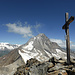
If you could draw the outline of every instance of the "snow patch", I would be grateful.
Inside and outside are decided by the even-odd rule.
[[[33,48],[33,43],[35,42],[32,41],[30,42],[29,43],[27,46],[23,47],[25,49],[32,50]]]
[[[58,56],[58,54],[51,53],[53,54],[51,55],[57,58],[58,59],[62,57]]]
[[[61,49],[56,49],[56,52],[58,53],[52,53],[53,56],[57,58],[57,59],[62,58],[66,59],[66,53],[60,50]]]
[[[37,37],[34,37],[34,41],[36,38]]]
[[[37,56],[36,60],[37,58],[37,60],[43,62],[41,61],[45,62],[43,61],[48,61],[50,59],[48,57],[44,56]]]
[[[58,49],[56,49],[57,53],[63,54],[67,54],[66,53]]]
[[[38,56],[39,53],[37,52],[35,48],[34,47],[35,52],[31,52],[26,50],[21,49],[27,54],[29,54],[29,56],[33,58],[37,56]]]
[[[31,59],[32,58],[36,58],[37,60],[42,62],[43,61],[47,61],[49,58],[43,55],[41,51],[35,48],[34,47],[34,52],[32,52],[28,50],[22,49],[24,52],[21,52],[19,49],[19,53],[23,59],[26,64],[27,60]]]
[[[48,52],[45,50],[44,50],[51,59],[52,55]]]
[[[33,58],[26,53],[22,53],[19,49],[19,53],[23,59],[26,64],[27,60],[32,59],[30,58]]]
[[[30,53],[30,51],[22,49],[25,53]]]
[[[5,59],[5,58],[6,57],[2,58]]]
[[[36,38],[39,39],[39,37]]]
[[[7,50],[5,49],[11,50],[19,47],[21,45],[14,45],[7,43],[0,43],[0,50]]]
[[[34,47],[34,51],[37,52],[35,48]]]

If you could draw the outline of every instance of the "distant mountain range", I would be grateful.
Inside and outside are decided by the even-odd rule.
[[[12,50],[19,47],[21,45],[15,44],[15,45],[7,43],[0,43],[0,57],[6,54],[7,54]]]
[[[66,59],[66,54],[65,50],[62,49],[57,43],[53,42],[52,42],[47,38],[45,34],[41,33],[43,34],[40,34],[30,39],[27,43],[20,46],[15,45],[5,44],[3,45],[10,49],[15,49],[11,51],[8,53],[8,54],[1,57],[0,58],[0,66],[1,66],[0,70],[0,74],[4,74],[7,75],[5,74],[13,75],[17,68],[18,67],[26,63],[27,61],[28,60],[32,58],[34,58],[41,62],[43,62],[48,61],[51,57],[55,57],[56,59],[60,59],[61,58]],[[74,59],[75,55],[72,51],[71,56],[72,59],[73,57]],[[8,47],[12,46],[11,47],[11,48]],[[4,69],[4,71],[1,70]],[[5,48],[4,46],[3,49]],[[19,48],[16,48],[17,47]]]
[[[7,43],[0,43],[0,51],[9,50],[11,50],[19,47],[21,45],[15,44],[15,45]]]

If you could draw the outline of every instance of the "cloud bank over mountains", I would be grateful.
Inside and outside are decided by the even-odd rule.
[[[64,48],[66,48],[66,41],[65,40],[57,39],[50,39],[50,41],[55,42],[61,47]],[[70,41],[70,48],[73,50],[75,50],[75,46],[74,42]]]
[[[29,37],[33,37],[35,35],[33,33],[36,31],[36,33],[40,33],[38,30],[40,26],[41,28],[41,24],[40,23],[36,23],[35,25],[28,24],[28,22],[26,22],[23,24],[22,22],[18,22],[16,23],[9,23],[5,25],[8,27],[8,32],[11,32],[22,35],[24,38]],[[49,39],[53,42],[56,42],[60,47],[65,48],[66,48],[66,41],[60,39],[56,39],[52,38],[53,39]],[[70,42],[70,48],[74,50],[75,49],[75,45],[71,40]],[[35,31],[33,31],[34,29]]]
[[[60,39],[49,39],[53,42],[57,42],[56,43],[63,48],[67,47],[66,46],[66,41],[64,41]]]

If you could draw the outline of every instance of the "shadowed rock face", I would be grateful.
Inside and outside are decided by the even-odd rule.
[[[14,62],[18,59],[20,58],[20,56],[17,49],[16,49],[14,50],[13,50],[8,54],[1,57],[0,58],[1,62],[0,60],[0,66],[5,66],[10,64]]]
[[[2,56],[7,54],[11,51],[7,50],[2,51],[1,49],[0,53],[0,57],[2,57]]]
[[[18,51],[18,49],[14,49],[16,50],[13,50],[9,53],[8,54],[1,57],[0,58],[1,62],[0,60],[0,74],[3,75],[1,74],[5,75],[9,75],[7,74],[12,75],[13,75],[15,71],[16,71],[19,66],[24,65],[25,65],[24,61],[23,60],[19,54]]]

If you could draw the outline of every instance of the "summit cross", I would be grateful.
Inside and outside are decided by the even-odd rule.
[[[68,20],[68,13],[65,13],[65,23],[62,28],[63,29],[65,29],[66,37],[66,43],[67,55],[67,64],[70,65],[70,45],[69,32],[69,24],[74,20],[74,16],[71,16]]]

